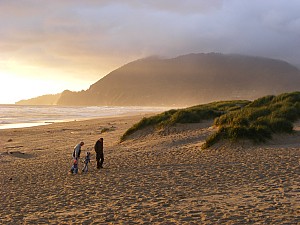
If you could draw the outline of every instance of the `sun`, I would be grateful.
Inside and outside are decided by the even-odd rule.
[[[0,90],[0,104],[13,104],[18,101],[32,98],[48,94],[55,94],[60,93],[67,89],[72,91],[76,91],[85,90],[92,84],[88,81],[83,81],[80,79],[66,79],[62,77],[43,77],[37,78],[29,76],[24,76],[6,73],[0,72],[1,87]]]
[[[7,73],[0,72],[1,85],[0,92],[0,103],[3,104],[12,104],[22,99],[32,98],[45,93],[50,90],[49,89],[50,84],[46,81],[35,79],[29,77],[25,77],[18,75]]]
[[[0,72],[1,87],[0,90],[0,104],[13,104],[20,100],[32,98],[43,95],[48,94],[54,94],[59,93],[66,89],[71,89],[75,90],[79,88],[79,84],[78,84],[72,80],[67,80],[60,78],[59,80],[58,78],[40,77],[39,78],[26,75],[21,75],[5,72]]]
[[[67,89],[73,91],[78,91],[87,89],[92,83],[92,81],[88,79],[84,79],[84,74],[74,77],[74,74],[70,72],[62,71],[56,68],[45,68],[38,66],[25,65],[23,64],[10,61],[2,61],[0,64],[0,79],[1,83],[0,94],[0,104],[13,104],[18,101],[31,98],[37,97],[42,95],[51,94],[55,94],[60,93]]]

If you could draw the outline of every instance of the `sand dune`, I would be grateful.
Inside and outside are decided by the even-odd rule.
[[[209,121],[200,124],[182,125],[167,129],[153,132],[143,131],[135,134],[128,140],[120,144],[118,139],[131,125],[139,120],[142,116],[122,117],[51,124],[46,126],[18,129],[0,130],[0,183],[1,187],[0,224],[153,224],[298,224],[300,219],[300,133],[298,123],[294,135],[276,137],[271,142],[261,145],[254,145],[246,141],[237,144],[225,143],[219,144],[211,149],[201,150],[200,147],[206,138],[214,129]],[[73,175],[68,173],[72,162],[71,156],[73,147],[81,140],[85,141],[82,156],[87,151],[92,151],[92,160],[89,172]],[[93,145],[100,136],[104,138],[105,163],[104,169],[96,170],[93,149]]]

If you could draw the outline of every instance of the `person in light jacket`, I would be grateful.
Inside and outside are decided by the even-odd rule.
[[[73,164],[71,168],[70,172],[76,174],[78,173],[78,162],[80,161],[78,161],[80,157],[81,149],[81,148],[84,144],[84,142],[82,141],[74,147],[73,154],[72,153],[73,159]]]
[[[74,147],[73,155],[73,159],[79,160],[78,159],[80,158],[81,148],[84,144],[84,142],[82,141]]]

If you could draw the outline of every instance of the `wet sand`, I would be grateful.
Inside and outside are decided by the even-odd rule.
[[[221,143],[205,151],[200,148],[205,139],[215,128],[211,127],[212,120],[197,124],[183,125],[153,132],[149,129],[137,133],[124,142],[119,144],[120,137],[127,129],[140,120],[143,116],[118,117],[50,124],[45,126],[15,129],[0,130],[0,183],[1,187],[0,224],[300,224],[300,123],[296,124],[296,132],[291,135],[277,136],[271,141],[265,144],[255,145],[246,141],[237,144]],[[81,154],[82,158],[88,150],[92,152],[92,158],[88,173],[70,174],[73,147],[82,140],[85,142]],[[105,163],[103,169],[97,170],[95,164],[94,143],[100,137],[104,138]],[[81,162],[79,169],[84,166]]]

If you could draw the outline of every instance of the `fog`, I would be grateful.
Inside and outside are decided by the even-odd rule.
[[[19,75],[22,76],[35,77],[48,76],[69,79],[83,79],[88,82],[96,81],[109,72],[133,60],[153,55],[158,55],[170,57],[191,53],[208,52],[233,53],[262,56],[285,60],[293,64],[300,65],[300,17],[299,13],[300,1],[296,0],[285,1],[281,0],[195,0],[181,1],[177,0],[149,1],[130,0],[100,1],[93,0],[79,1],[55,0],[49,1],[27,0],[18,1],[0,0],[0,35],[1,39],[0,48],[0,74],[11,72],[12,68],[28,66],[35,68],[34,72]],[[48,70],[52,70],[51,75],[45,75]]]

